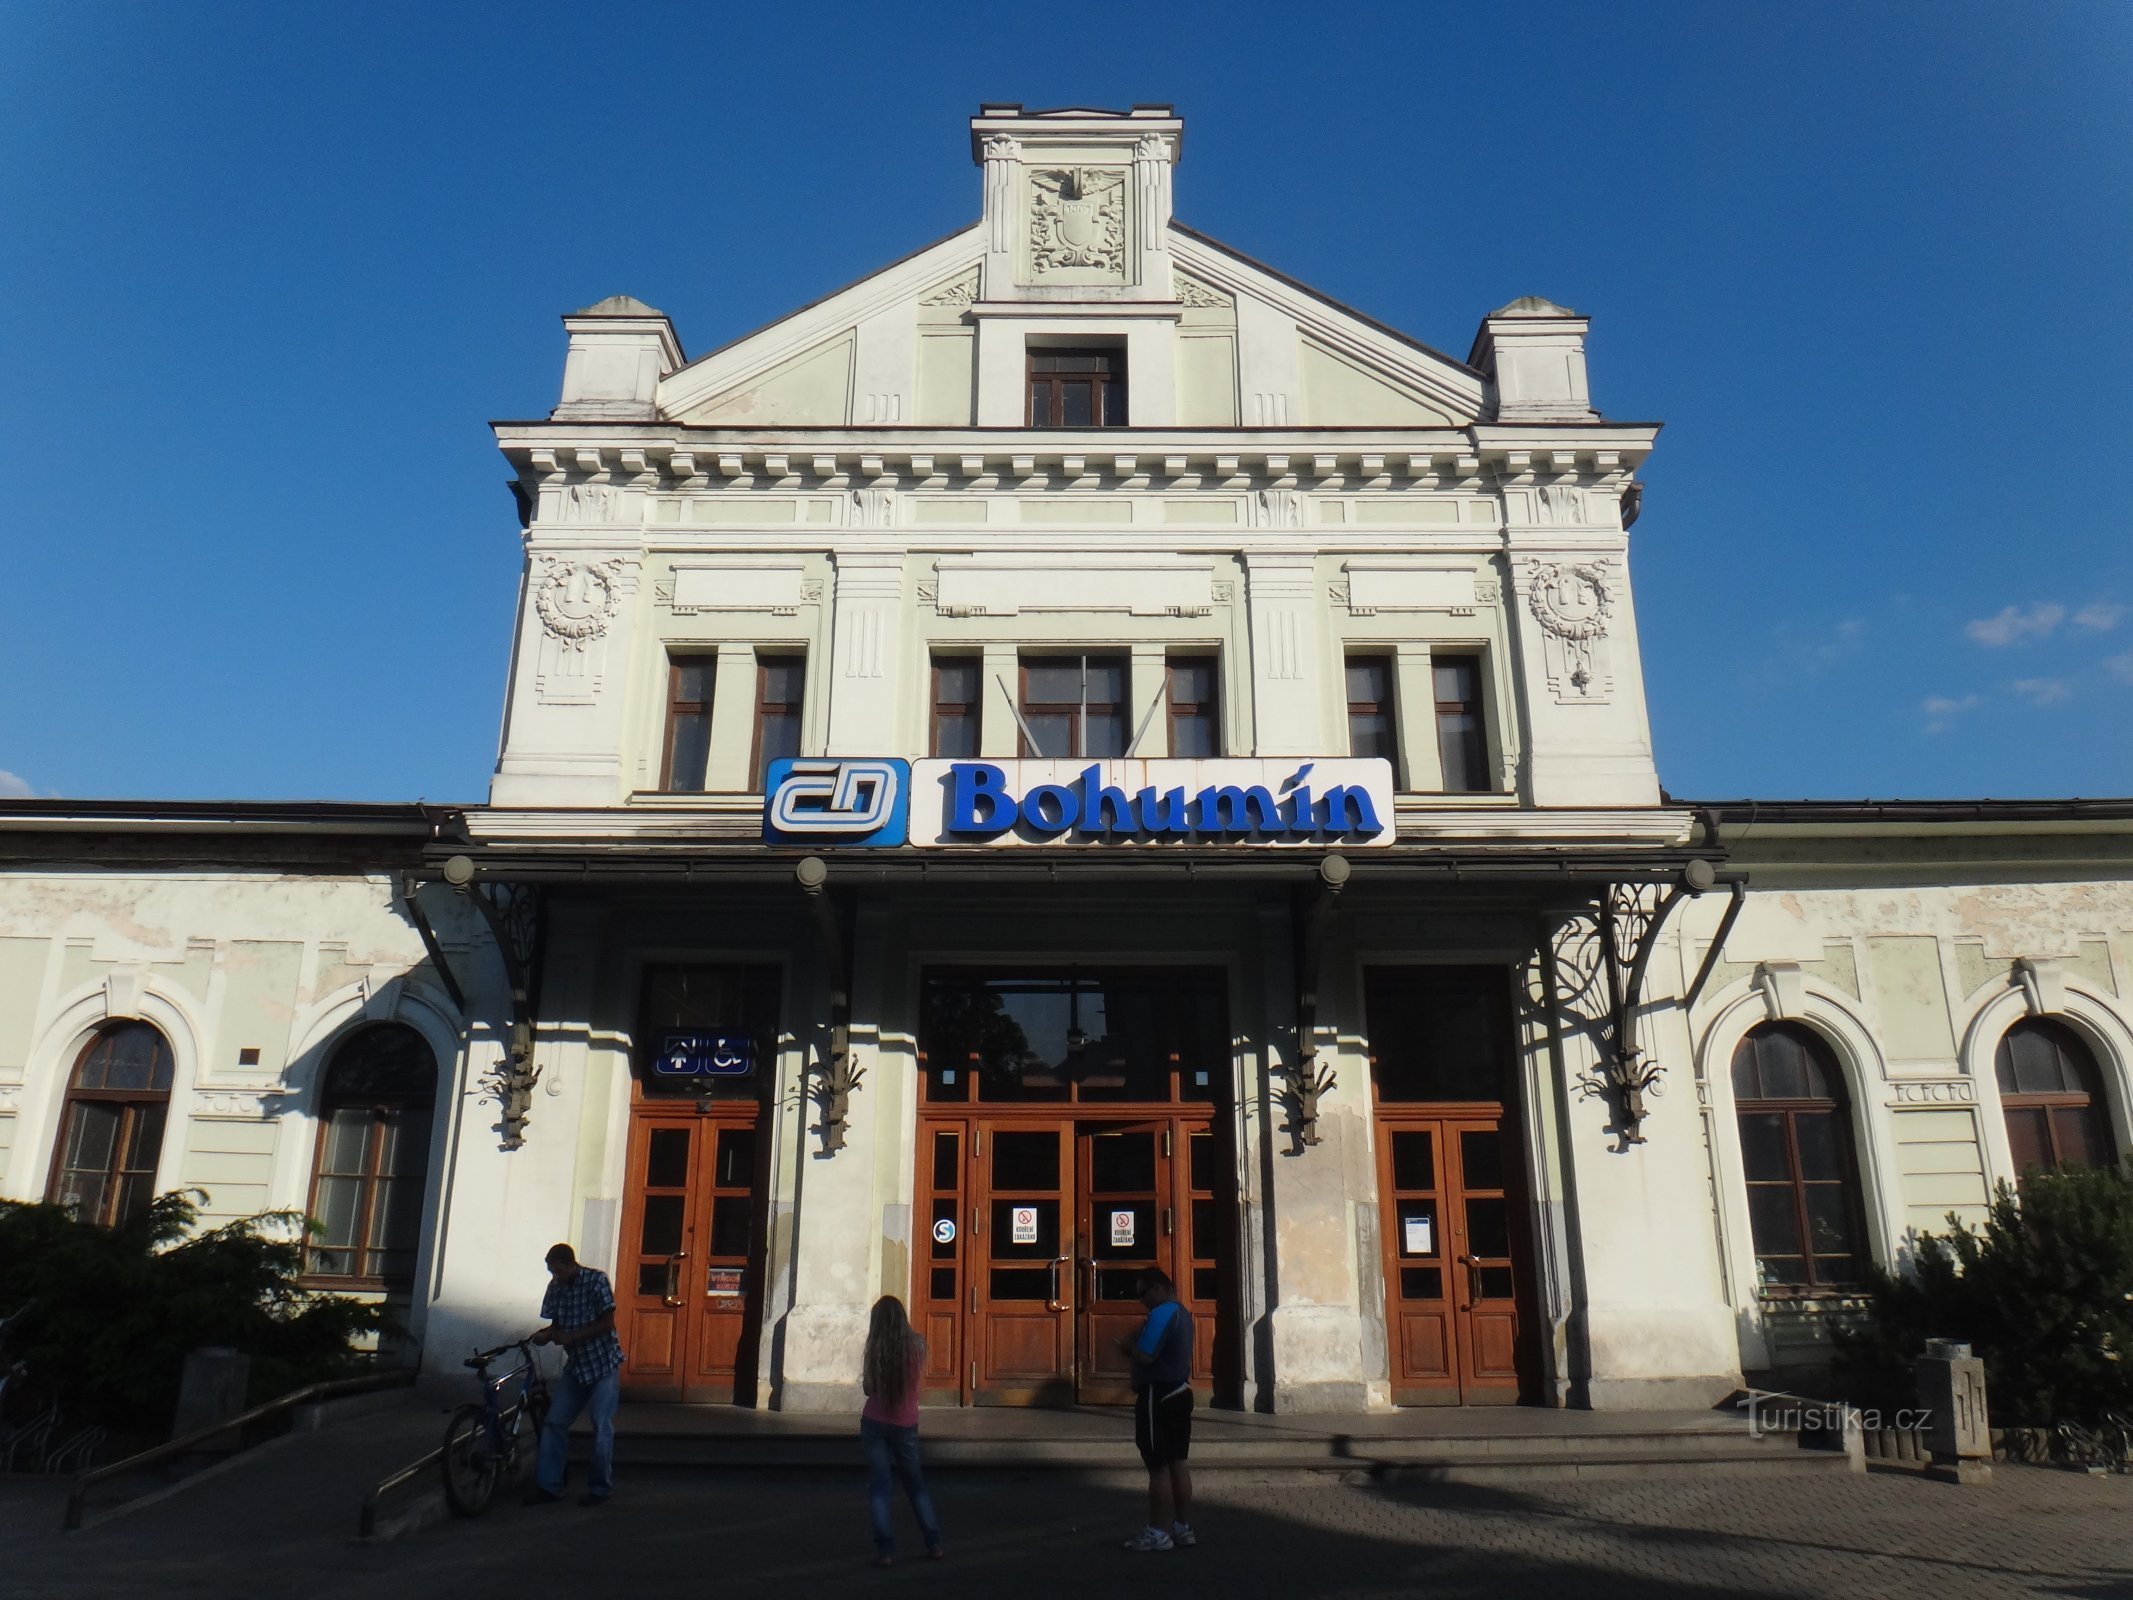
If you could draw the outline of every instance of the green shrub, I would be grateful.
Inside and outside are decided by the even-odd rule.
[[[1950,1233],[1920,1235],[1909,1274],[1879,1276],[1873,1287],[1873,1318],[1864,1328],[1840,1338],[1839,1375],[1855,1403],[1888,1411],[1916,1403],[1911,1366],[1931,1337],[1966,1340],[1986,1363],[1989,1405],[1994,1426],[2048,1426],[2066,1419],[2092,1423],[2106,1410],[2133,1412],[2133,1170],[2032,1173],[2018,1193],[2000,1184],[1981,1230],[1950,1217]]]
[[[250,1397],[256,1403],[320,1379],[362,1372],[370,1361],[354,1344],[387,1326],[378,1306],[300,1289],[305,1219],[296,1212],[271,1212],[197,1232],[197,1190],[158,1196],[143,1214],[111,1229],[73,1220],[58,1204],[0,1202],[0,1313],[32,1308],[8,1333],[8,1346],[54,1389],[69,1423],[97,1423],[130,1433],[163,1433],[171,1424],[186,1352],[209,1344],[233,1347],[251,1356]]]

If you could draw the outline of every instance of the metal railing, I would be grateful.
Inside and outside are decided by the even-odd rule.
[[[97,1485],[193,1451],[226,1434],[302,1404],[410,1385],[416,1381],[416,1373],[410,1369],[311,1384],[228,1418],[219,1420],[119,1461],[80,1474],[73,1480],[62,1521],[62,1531],[78,1531],[83,1527],[89,1493]]]
[[[443,1448],[439,1447],[381,1480],[367,1494],[359,1513],[358,1538],[374,1538],[379,1520],[380,1507],[387,1494],[439,1464],[443,1456]]]

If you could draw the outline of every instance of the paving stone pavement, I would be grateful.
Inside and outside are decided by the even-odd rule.
[[[887,1573],[872,1568],[861,1477],[818,1472],[741,1475],[690,1470],[642,1471],[604,1508],[499,1506],[479,1521],[449,1523],[404,1544],[362,1547],[349,1539],[355,1506],[274,1505],[270,1481],[186,1503],[186,1495],[64,1540],[12,1522],[0,1562],[0,1588],[13,1600],[97,1600],[101,1597],[463,1597],[517,1593],[608,1593],[642,1584],[799,1596],[888,1593],[1000,1597],[1177,1595],[1179,1584],[1232,1596],[1469,1596],[1668,1600],[1682,1596],[2072,1596],[2133,1600],[2133,1480],[2002,1467],[1991,1485],[1959,1489],[1893,1470],[1856,1477],[1689,1477],[1521,1487],[1348,1482],[1320,1475],[1207,1474],[1201,1485],[1200,1548],[1161,1555],[1127,1555],[1118,1545],[1139,1523],[1140,1500],[1132,1474],[937,1473],[933,1486],[951,1549],[943,1564],[922,1561],[902,1507],[907,1558]]]

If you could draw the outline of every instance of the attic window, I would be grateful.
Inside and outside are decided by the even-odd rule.
[[[1127,421],[1125,357],[1121,348],[1034,348],[1029,351],[1029,426],[1041,428],[1080,428],[1124,426]]]

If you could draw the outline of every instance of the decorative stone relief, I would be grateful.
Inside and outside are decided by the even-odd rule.
[[[532,589],[533,606],[544,631],[536,677],[536,693],[543,704],[587,703],[597,696],[605,665],[605,637],[620,605],[629,564],[619,558],[593,562],[538,556]]]
[[[565,519],[580,521],[609,521],[621,507],[621,491],[609,485],[589,482],[567,486],[563,492]]]
[[[851,491],[852,511],[851,523],[855,526],[870,528],[888,528],[896,526],[896,495],[892,489],[877,486]]]
[[[991,221],[989,248],[992,254],[999,255],[1011,250],[1011,229],[1013,176],[1021,154],[1020,142],[1003,133],[986,137],[982,147],[986,190],[985,210]]]
[[[1585,492],[1580,488],[1570,485],[1551,485],[1542,487],[1536,491],[1536,506],[1539,522],[1546,524],[1569,525],[1584,525],[1588,522]]]
[[[1076,168],[1060,170],[1041,170],[1033,173],[1030,236],[1033,270],[1040,275],[1061,269],[1086,268],[1122,275],[1125,255],[1124,173],[1118,169]]]
[[[947,286],[921,301],[923,306],[946,307],[968,306],[976,301],[979,287],[979,275],[973,271],[965,278]]]
[[[1303,498],[1296,490],[1271,488],[1259,491],[1258,499],[1262,526],[1278,528],[1299,528],[1303,526]]]
[[[1233,579],[1216,579],[1211,586],[1211,596],[1213,604],[1223,606],[1233,606],[1236,600],[1236,585]]]
[[[1558,703],[1605,703],[1612,686],[1597,647],[1607,638],[1613,607],[1613,581],[1603,561],[1585,563],[1536,561],[1521,564],[1519,576],[1526,591],[1527,605],[1544,635],[1547,682]]]
[[[1894,1105],[1971,1105],[1976,1103],[1976,1087],[1969,1079],[1896,1082],[1890,1088],[1890,1103]]]
[[[1233,303],[1230,297],[1179,271],[1174,277],[1176,297],[1182,304],[1190,308],[1228,310],[1232,308]]]
[[[1501,602],[1500,586],[1494,578],[1477,576],[1474,587],[1476,603],[1493,606]]]

